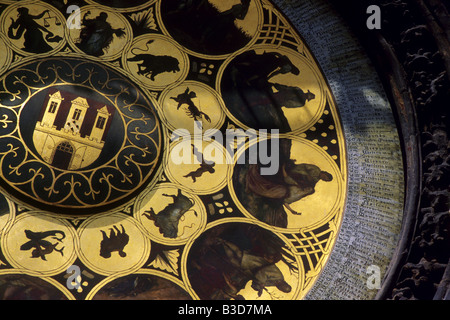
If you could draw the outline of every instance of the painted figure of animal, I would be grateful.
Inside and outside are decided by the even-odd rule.
[[[138,70],[137,74],[142,75],[148,78],[152,81],[155,81],[155,77],[163,73],[175,73],[180,71],[179,61],[175,58],[171,56],[163,55],[155,55],[148,53],[144,53],[138,54],[135,51],[139,49],[134,49],[131,51],[134,57],[128,58],[127,61],[132,62],[138,62]],[[147,52],[150,44],[154,43],[154,39],[147,42]]]
[[[178,190],[178,195],[171,195],[163,194],[165,197],[169,197],[173,199],[173,203],[167,205],[163,210],[156,214],[152,208],[151,208],[143,213],[143,216],[155,222],[155,226],[157,226],[164,237],[171,238],[176,238],[178,235],[178,227],[180,219],[193,207],[194,203],[191,199],[181,193],[181,190]]]
[[[48,231],[42,232],[34,232],[30,230],[25,230],[25,234],[29,241],[23,244],[20,248],[21,250],[25,251],[29,250],[33,248],[32,254],[31,258],[40,258],[45,261],[47,261],[46,256],[50,254],[54,251],[61,253],[62,256],[64,247],[60,249],[56,248],[59,243],[62,243],[62,241],[66,236],[63,231],[55,230]],[[50,237],[58,242],[52,243],[48,240],[45,239]],[[57,237],[58,234],[61,237]]]
[[[100,244],[100,256],[104,258],[110,258],[113,252],[117,251],[120,257],[126,257],[126,253],[124,251],[125,246],[129,243],[129,236],[126,232],[122,224],[121,227],[122,231],[116,226],[110,229],[110,233],[109,238],[105,231],[101,230],[103,236],[102,240]]]

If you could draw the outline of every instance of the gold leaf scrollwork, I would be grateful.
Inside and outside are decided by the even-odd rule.
[[[0,125],[1,123],[2,128],[6,128],[9,126],[7,125],[14,122],[10,120],[9,119],[8,115],[4,114],[0,120]]]

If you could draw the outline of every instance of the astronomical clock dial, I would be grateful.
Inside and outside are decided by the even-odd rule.
[[[314,295],[313,288],[323,284],[322,273],[338,264],[332,257],[334,247],[340,250],[339,235],[347,239],[345,213],[355,205],[354,194],[365,195],[364,201],[373,201],[362,189],[349,188],[356,179],[364,180],[364,174],[349,176],[350,162],[360,162],[353,142],[365,139],[347,128],[362,111],[353,112],[355,97],[379,97],[358,109],[378,110],[377,124],[393,141],[389,148],[396,150],[396,130],[387,119],[391,116],[378,82],[358,90],[338,81],[323,52],[329,45],[315,41],[300,18],[289,20],[284,14],[295,9],[265,0],[203,0],[101,1],[87,0],[74,7],[52,1],[0,1],[0,299],[20,298],[89,299],[146,299],[295,300]],[[315,0],[296,8],[301,18],[320,7],[333,17],[334,9]],[[362,62],[360,79],[371,79],[376,74]],[[401,191],[387,199],[395,212]],[[334,61],[342,63],[342,47],[339,43]],[[381,163],[367,159],[367,167],[372,170]],[[310,28],[317,28],[318,19],[308,18]],[[353,78],[357,75],[344,71],[342,77]],[[374,206],[373,216],[380,214]]]

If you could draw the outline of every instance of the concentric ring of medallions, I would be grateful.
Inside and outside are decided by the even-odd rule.
[[[82,22],[79,29],[64,28],[63,47],[52,42],[46,58],[22,50],[19,42],[2,33],[6,49],[5,66],[0,77],[0,190],[11,197],[9,215],[0,210],[0,230],[5,263],[15,271],[48,278],[68,297],[91,299],[109,296],[151,298],[160,287],[172,292],[171,298],[191,296],[195,298],[301,299],[320,273],[336,241],[346,193],[346,158],[338,111],[320,68],[303,41],[282,14],[267,0],[121,1],[87,0],[80,7]],[[296,164],[314,165],[332,174],[334,181],[318,183],[314,194],[292,204],[291,209],[302,213],[297,216],[283,210],[289,217],[285,227],[263,218],[248,205],[254,202],[252,191],[239,190],[235,177],[246,168],[232,160],[230,153],[236,152],[238,158],[249,145],[239,150],[239,141],[225,141],[224,131],[239,129],[281,129],[283,139],[292,139],[291,155]],[[34,15],[42,13],[34,4],[41,4],[53,10],[45,1],[6,1],[1,18],[8,25],[10,18],[17,19],[18,8],[30,5]],[[81,287],[69,292],[62,276],[70,261],[83,269]],[[272,121],[254,125],[236,112],[242,106]],[[57,248],[47,255],[29,241],[37,234]],[[260,89],[244,103],[232,103],[235,96],[245,92],[247,88]],[[238,265],[228,249],[235,253],[249,254],[255,263]],[[268,197],[261,202],[281,202],[263,186],[278,186],[263,183],[255,190]],[[287,180],[297,177],[303,168],[285,171]],[[235,27],[244,31],[245,36],[220,36],[220,32],[237,35]],[[204,13],[213,7],[218,10],[210,21]],[[53,17],[47,30],[60,31]],[[285,117],[281,125],[272,116],[272,112]],[[168,134],[183,133],[169,143]],[[271,100],[262,111],[255,105]],[[263,281],[265,271],[276,278]],[[254,176],[244,185],[254,187]],[[190,158],[185,164],[179,161],[184,155]],[[227,249],[221,239],[233,244]],[[70,237],[60,240],[61,231]],[[245,132],[235,131],[239,140]],[[199,33],[191,32],[203,23]],[[218,134],[210,140],[207,132]],[[108,29],[117,32],[109,38]],[[76,153],[82,144],[85,152]],[[209,9],[198,7],[209,3]],[[197,159],[200,151],[204,161]],[[44,19],[35,21],[43,26]]]

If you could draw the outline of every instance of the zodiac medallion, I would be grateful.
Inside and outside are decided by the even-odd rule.
[[[173,42],[170,38],[154,35],[150,36],[144,35],[135,39],[132,44],[130,50],[123,56],[122,60],[124,65],[137,80],[144,85],[154,89],[162,89],[168,86],[176,83],[183,79],[187,74],[189,62],[185,53],[179,49],[177,44]]]
[[[43,55],[47,55],[60,49],[64,46],[66,42],[64,36],[64,28],[65,18],[59,11],[45,3],[39,4],[30,4],[23,6],[19,4],[8,7],[2,15],[0,22],[3,34],[7,36],[12,48],[21,54],[28,55],[34,54]]]
[[[73,227],[67,222],[62,219],[52,218],[41,219],[41,215],[36,212],[22,215],[16,219],[15,223],[5,230],[5,234],[2,240],[2,247],[8,259],[15,267],[28,270],[29,274],[46,275],[55,275],[65,270],[73,263],[76,258],[76,245],[73,240],[76,236]]]
[[[112,60],[120,56],[123,49],[129,42],[132,31],[125,19],[120,15],[118,15],[113,11],[104,8],[100,10],[95,6],[87,6],[82,8],[80,15],[81,28],[69,28],[69,41],[75,51],[85,54],[89,56],[104,60]]]

